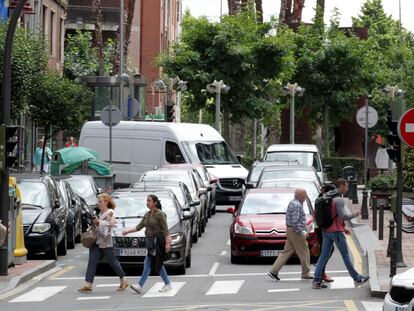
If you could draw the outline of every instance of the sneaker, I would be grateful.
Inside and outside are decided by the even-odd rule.
[[[303,275],[302,274],[301,279],[306,280],[314,279],[314,277],[312,275],[308,274],[307,275]]]
[[[313,282],[312,284],[312,288],[315,289],[324,289],[328,287],[327,285],[321,282]]]
[[[165,285],[158,291],[162,293],[163,292],[167,292],[171,290],[172,290],[172,285],[170,284],[166,284],[168,285]]]
[[[132,289],[137,293],[141,295],[144,293],[142,287],[138,284],[134,285],[132,284],[130,285],[131,289]]]
[[[272,272],[268,272],[267,275],[274,281],[280,281],[280,277],[279,279],[278,274],[273,274]]]
[[[358,281],[357,281],[354,283],[358,286],[361,286],[369,280],[371,278],[368,276],[361,276]]]

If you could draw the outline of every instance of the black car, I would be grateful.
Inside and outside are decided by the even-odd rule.
[[[75,248],[75,243],[80,241],[80,236],[82,232],[82,214],[85,208],[83,200],[75,193],[65,179],[57,180],[57,182],[61,197],[61,203],[68,207],[68,211],[67,228],[67,238],[68,248],[71,249]]]
[[[191,194],[188,188],[184,183],[180,182],[166,182],[138,182],[133,184],[132,187],[134,189],[139,189],[143,191],[151,191],[163,189],[167,189],[172,191],[176,195],[177,199],[181,206],[183,212],[188,211],[193,211],[193,217],[191,221],[192,242],[197,244],[199,231],[198,212],[196,206],[201,203],[198,201],[193,201]]]
[[[193,212],[189,211],[183,212],[175,195],[170,190],[163,190],[147,192],[136,189],[127,189],[114,192],[113,197],[116,205],[115,214],[117,221],[117,225],[114,229],[114,241],[115,253],[119,261],[123,265],[143,265],[147,250],[145,244],[144,231],[136,232],[125,237],[121,233],[124,228],[129,228],[137,225],[148,210],[146,203],[147,195],[154,194],[161,200],[162,206],[162,210],[167,216],[167,221],[170,235],[172,239],[170,255],[170,260],[165,262],[165,267],[174,269],[180,274],[186,273],[186,268],[191,266],[191,229],[190,222],[193,216]]]
[[[23,225],[25,242],[25,246],[31,254],[40,253],[45,252],[47,257],[51,259],[57,259],[57,255],[66,255],[67,251],[67,221],[69,212],[67,206],[61,203],[58,187],[56,183],[50,176],[34,174],[32,175],[16,175],[17,182],[21,191],[22,203]]]

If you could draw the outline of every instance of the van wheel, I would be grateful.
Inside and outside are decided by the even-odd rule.
[[[67,254],[67,237],[66,233],[65,233],[63,238],[61,242],[58,245],[58,255],[63,256]]]
[[[49,259],[53,260],[57,260],[58,256],[58,249],[56,235],[54,235],[54,237],[52,239],[51,246],[50,250],[46,252],[46,258]]]

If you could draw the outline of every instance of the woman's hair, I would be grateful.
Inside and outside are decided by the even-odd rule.
[[[108,208],[113,210],[114,208],[115,210],[116,205],[114,201],[113,200],[112,196],[106,193],[102,193],[97,197],[107,202],[108,204]]]
[[[162,210],[162,207],[161,202],[157,196],[153,194],[149,194],[151,195],[148,195],[156,205],[156,208],[160,210]]]

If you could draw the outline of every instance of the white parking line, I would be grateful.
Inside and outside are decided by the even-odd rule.
[[[219,254],[222,256],[226,256],[227,252],[228,251],[224,250]]]
[[[353,279],[351,277],[347,276],[348,277],[334,277],[334,282],[330,284],[330,289],[346,289],[355,288],[355,284]]]
[[[216,295],[233,294],[237,294],[244,282],[244,280],[234,280],[232,281],[217,281],[213,283],[213,284],[207,292],[206,295]]]
[[[101,288],[104,287],[118,287],[119,285],[119,283],[114,283],[112,284],[100,284],[95,287]]]
[[[220,263],[216,262],[215,262],[212,267],[209,273],[209,275],[215,275],[215,274],[217,271],[219,267]]]
[[[272,289],[268,290],[269,293],[282,292],[292,292],[301,290],[298,288],[292,288],[290,289]]]
[[[93,296],[89,297],[79,297],[75,300],[79,301],[96,300],[101,300],[110,299],[111,296]]]
[[[17,297],[10,301],[9,300],[10,303],[25,302],[41,302],[58,293],[66,288],[68,286],[50,286],[48,287],[37,287],[28,292],[27,293]]]
[[[381,311],[383,306],[383,302],[369,302],[363,301],[361,302],[364,307],[365,310],[368,311]]]
[[[159,292],[160,289],[164,286],[164,282],[156,282],[158,283],[154,284],[152,288],[146,292],[143,296],[143,298],[166,297],[174,297],[182,288],[186,283],[186,282],[171,282],[172,288],[170,291],[166,292]]]

